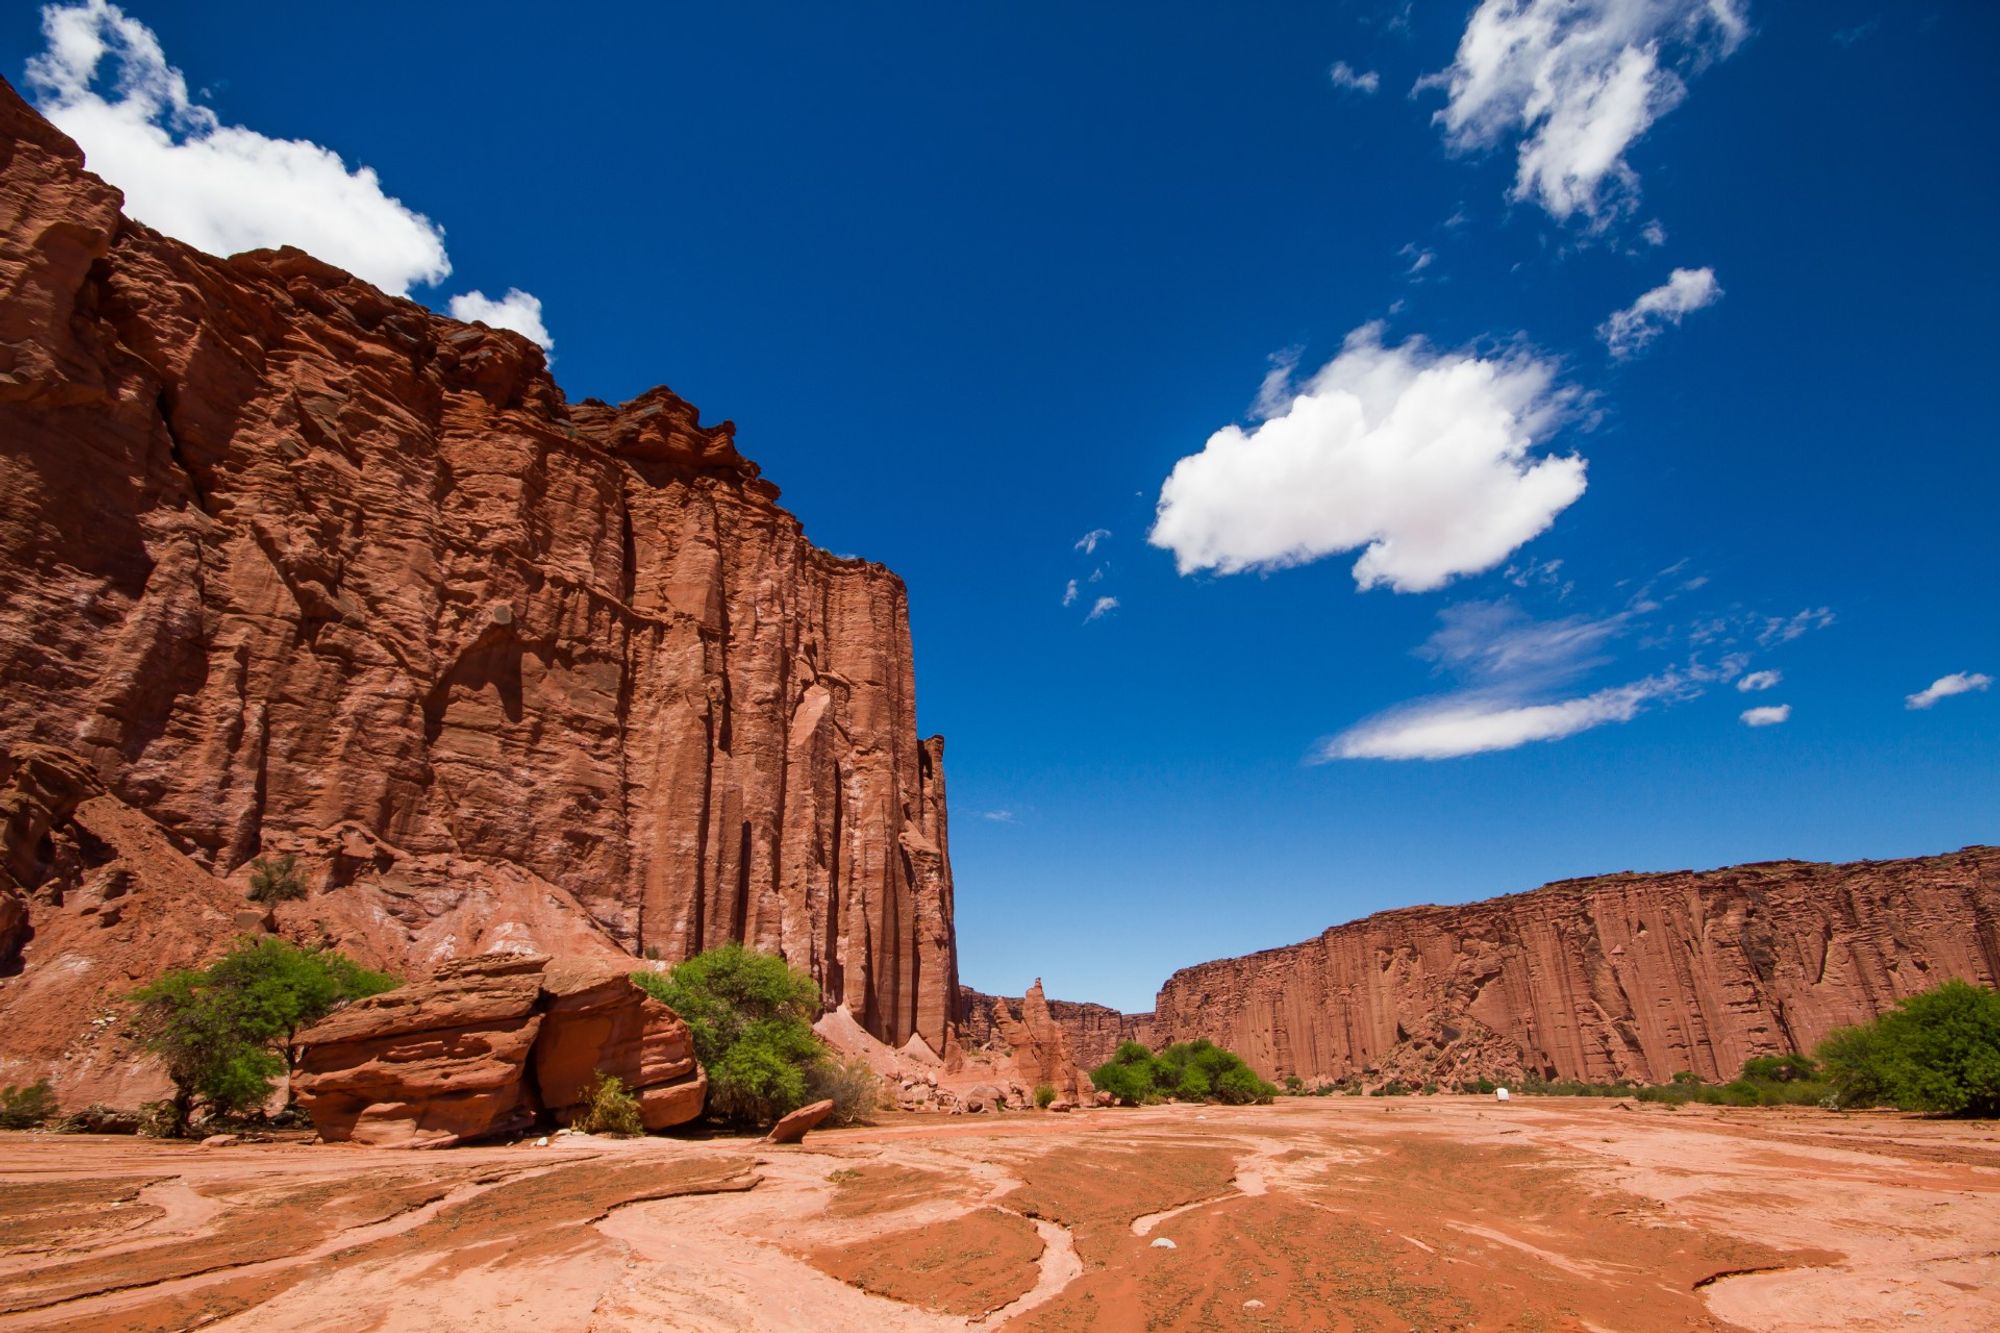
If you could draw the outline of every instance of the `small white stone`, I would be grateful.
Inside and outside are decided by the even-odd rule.
[[[1260,1300],[1254,1298],[1243,1302],[1243,1308],[1247,1310],[1254,1310],[1264,1308],[1264,1303]]]
[[[542,1148],[549,1146],[550,1140],[547,1136],[541,1136],[535,1142],[535,1147]]]
[[[1151,1243],[1151,1248],[1172,1249],[1178,1248],[1173,1240],[1165,1237],[1160,1237],[1155,1239]]]

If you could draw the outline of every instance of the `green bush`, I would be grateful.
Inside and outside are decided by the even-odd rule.
[[[584,1108],[574,1119],[573,1127],[585,1133],[632,1137],[645,1133],[639,1103],[621,1078],[598,1071],[586,1089]]]
[[[59,1107],[49,1080],[44,1078],[32,1084],[20,1087],[9,1085],[0,1090],[0,1128],[13,1129],[26,1129],[36,1127],[55,1119],[59,1113]]]
[[[708,1073],[708,1112],[724,1119],[763,1126],[807,1103],[810,1074],[828,1055],[810,1024],[819,1011],[819,991],[812,979],[775,956],[754,951],[732,942],[690,958],[666,973],[644,971],[631,974],[635,984],[673,1009],[689,1025],[699,1060]]]
[[[252,868],[247,896],[253,902],[269,905],[282,901],[301,899],[306,896],[307,889],[294,856],[288,852],[275,858],[257,857],[250,862]]]
[[[170,1127],[174,1136],[184,1133],[197,1100],[214,1115],[237,1115],[254,1109],[269,1097],[273,1080],[296,1065],[298,1033],[346,1002],[395,987],[394,978],[367,970],[338,952],[300,948],[278,937],[246,938],[207,969],[170,971],[133,994],[138,1006],[130,1025],[143,1046],[161,1058],[175,1086]]]
[[[828,1056],[811,1067],[807,1075],[807,1096],[809,1101],[830,1100],[835,1104],[827,1117],[827,1123],[838,1126],[860,1123],[880,1108],[883,1101],[882,1082],[865,1059],[858,1057],[844,1060]]]
[[[1168,1046],[1156,1055],[1140,1042],[1122,1042],[1111,1059],[1090,1074],[1092,1084],[1125,1102],[1139,1104],[1171,1097],[1181,1100],[1245,1104],[1272,1101],[1279,1089],[1260,1078],[1236,1055],[1203,1039]]]
[[[1818,1050],[1834,1099],[1842,1106],[1881,1104],[1966,1117],[2000,1117],[2000,992],[1953,979],[1932,990],[1908,998],[1870,1025],[1836,1031]]]
[[[1041,1084],[1036,1087],[1034,1094],[1034,1101],[1037,1109],[1045,1109],[1054,1103],[1057,1096],[1056,1089],[1050,1084]]]

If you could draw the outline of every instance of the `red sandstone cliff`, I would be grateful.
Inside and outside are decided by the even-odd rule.
[[[1620,874],[1553,884],[1532,892],[1456,907],[1420,907],[1387,912],[1329,930],[1314,941],[1181,970],[1159,992],[1154,1034],[1161,1043],[1205,1036],[1238,1052],[1267,1077],[1335,1078],[1368,1072],[1418,1079],[1533,1074],[1600,1081],[1623,1076],[1661,1081],[1684,1069],[1708,1079],[1732,1076],[1750,1055],[1809,1049],[1835,1027],[1868,1020],[1901,998],[1957,976],[1990,986],[2000,982],[2000,848],[1974,847],[1939,857],[1833,865],[1779,861],[1700,873]]]
[[[1108,1061],[1120,1043],[1129,1039],[1152,1045],[1152,1013],[1126,1014],[1102,1004],[1047,999],[1043,1004],[1054,1025],[1059,1029],[1076,1067],[1086,1072]],[[1002,1046],[1007,1038],[996,1021],[996,1007],[1019,1020],[1028,1007],[1027,997],[1011,998],[992,996],[961,986],[959,1011],[960,1040],[968,1047]]]
[[[42,745],[79,755],[113,807],[153,819],[187,870],[242,883],[253,855],[296,852],[313,893],[278,910],[278,926],[414,976],[450,956],[501,950],[681,957],[730,938],[784,952],[878,1038],[945,1049],[957,991],[941,740],[918,740],[905,588],[888,569],[816,550],[732,437],[664,388],[619,407],[565,401],[536,348],[518,336],[444,319],[291,249],[214,259],[121,216],[119,193],[86,172],[79,150],[0,82],[0,752]],[[20,1017],[74,1031],[112,997],[163,963],[130,918],[72,930],[76,891],[107,859],[67,810],[42,822],[0,889],[0,1077],[59,1052],[12,1041]],[[227,919],[181,953],[227,939]]]

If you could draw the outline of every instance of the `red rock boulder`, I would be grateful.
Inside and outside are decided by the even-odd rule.
[[[691,1036],[679,1017],[630,983],[627,968],[603,962],[515,955],[490,955],[446,964],[430,980],[356,1002],[301,1035],[305,1049],[293,1088],[324,1139],[392,1146],[442,1146],[528,1129],[545,1111],[566,1124],[580,1107],[595,1073],[615,1074],[636,1092],[647,1129],[662,1129],[694,1119],[702,1109],[707,1080],[693,1058]]]
[[[767,1136],[767,1141],[774,1144],[795,1144],[801,1142],[808,1131],[818,1126],[834,1108],[834,1102],[829,1099],[819,1101],[800,1108],[781,1118],[773,1127]]]

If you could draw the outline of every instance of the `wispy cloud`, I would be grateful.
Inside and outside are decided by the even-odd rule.
[[[1017,824],[1018,820],[1016,813],[1009,809],[994,809],[981,812],[981,817],[986,821],[1005,824]]]
[[[1085,623],[1093,622],[1109,614],[1120,606],[1119,598],[1111,596],[1098,597],[1086,617]]]
[[[1413,242],[1404,245],[1398,252],[1399,257],[1409,262],[1404,272],[1405,277],[1416,278],[1435,263],[1437,257],[1435,250],[1420,247]]]
[[[1068,580],[1061,600],[1061,606],[1066,607],[1073,605],[1079,597],[1079,588],[1078,581],[1073,578]]]
[[[1746,725],[1753,728],[1766,727],[1781,724],[1788,721],[1792,710],[1789,704],[1752,707],[1741,712],[1740,719]]]
[[[1939,678],[1919,692],[1906,696],[1906,708],[1913,710],[1929,709],[1942,699],[1959,695],[1987,690],[1992,685],[1992,677],[1984,673],[1957,672]]]
[[[1448,102],[1434,117],[1452,148],[1463,151],[1492,148],[1513,138],[1518,144],[1513,200],[1534,201],[1559,221],[1581,216],[1595,230],[1630,210],[1638,194],[1638,176],[1625,157],[1631,146],[1687,95],[1686,76],[1733,53],[1749,31],[1739,0],[1483,0],[1468,21],[1451,67],[1420,81],[1416,89],[1443,88]]]
[[[1179,572],[1275,570],[1362,548],[1353,572],[1358,586],[1421,592],[1493,567],[1545,529],[1586,489],[1582,457],[1537,453],[1576,404],[1576,394],[1558,385],[1555,364],[1526,351],[1438,353],[1418,339],[1385,347],[1380,323],[1351,332],[1340,353],[1286,398],[1284,410],[1248,430],[1232,424],[1212,434],[1201,451],[1180,459],[1161,488],[1150,544],[1174,552]],[[1262,397],[1279,400],[1268,379]]]
[[[1088,532],[1074,544],[1074,549],[1089,554],[1094,553],[1100,543],[1113,535],[1108,529],[1098,528]]]
[[[1755,635],[1758,646],[1768,648],[1794,641],[1810,631],[1828,627],[1834,623],[1836,617],[1829,607],[1801,610],[1788,617],[1763,617]]]
[[[1843,47],[1851,47],[1870,36],[1880,28],[1881,22],[1878,17],[1853,26],[1837,30],[1832,35],[1832,41]]]
[[[1644,293],[1629,306],[1612,313],[1597,332],[1613,357],[1622,359],[1634,355],[1648,345],[1668,326],[1678,326],[1687,314],[1714,304],[1725,295],[1711,268],[1697,269],[1675,268],[1667,282]]]
[[[1380,74],[1374,70],[1360,71],[1344,60],[1334,62],[1329,76],[1336,87],[1372,96],[1380,89]]]
[[[1737,681],[1736,687],[1738,691],[1748,693],[1765,691],[1778,685],[1782,679],[1782,673],[1777,670],[1759,670],[1747,674]]]

